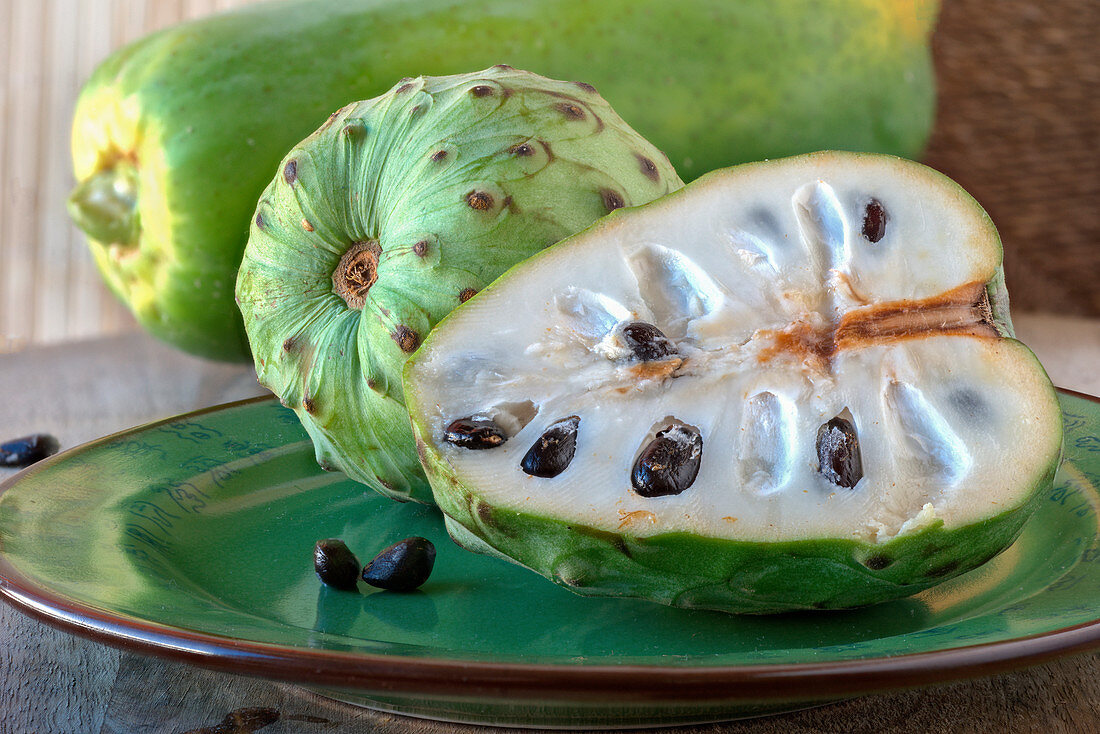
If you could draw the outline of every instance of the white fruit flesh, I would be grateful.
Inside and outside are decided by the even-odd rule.
[[[426,438],[454,468],[462,483],[490,505],[642,537],[672,532],[749,541],[843,538],[882,542],[942,520],[946,528],[962,526],[1019,506],[1030,497],[1059,448],[1059,412],[1048,378],[1025,346],[1005,337],[1011,327],[992,316],[1008,309],[998,285],[1001,249],[994,227],[976,203],[951,181],[920,165],[879,156],[820,154],[720,171],[645,209],[625,212],[514,269],[449,318],[416,358],[407,381]],[[692,485],[676,496],[642,497],[630,486],[633,463],[655,434],[672,423],[692,425],[703,437],[701,468]],[[818,428],[838,415],[856,427],[863,475],[852,488],[832,484],[819,469]],[[551,423],[572,415],[580,416],[575,456],[566,471],[550,479],[527,476],[519,467],[525,453]],[[442,432],[452,420],[472,415],[494,417],[510,439],[497,449],[474,451],[447,445]],[[654,324],[674,343],[677,355],[649,362],[631,361],[617,330],[629,320]],[[888,214],[884,237],[874,243],[862,234],[864,212],[873,197]]]

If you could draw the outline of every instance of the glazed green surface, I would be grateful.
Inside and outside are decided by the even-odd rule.
[[[515,565],[463,551],[449,541],[437,509],[393,502],[316,466],[310,443],[294,415],[271,400],[247,403],[126,432],[51,458],[10,481],[0,496],[0,552],[21,586],[50,592],[68,603],[105,613],[111,624],[92,623],[112,636],[129,635],[134,622],[153,625],[158,645],[190,645],[176,636],[184,630],[217,638],[268,643],[285,655],[347,652],[436,661],[525,662],[566,677],[576,666],[637,664],[705,669],[766,663],[807,664],[874,659],[1014,640],[1096,621],[1100,580],[1097,493],[1100,482],[1100,403],[1062,394],[1067,456],[1053,488],[1039,497],[1036,511],[1012,546],[982,567],[908,598],[851,611],[821,611],[765,616],[736,616],[625,599],[580,597]],[[429,537],[439,550],[434,573],[418,593],[396,594],[362,587],[359,594],[326,590],[312,573],[312,544],[321,537],[342,537],[361,558],[411,534]],[[340,691],[431,716],[443,704],[415,694],[402,698],[380,691]],[[465,701],[491,720],[501,702],[480,698]],[[594,721],[623,704],[603,699],[588,706]],[[634,704],[631,722],[657,715]],[[698,708],[692,701],[679,703],[680,721]],[[515,716],[530,721],[538,712],[521,706]],[[38,612],[56,615],[47,601]]]
[[[248,348],[232,299],[232,285],[255,203],[285,152],[345,103],[378,95],[403,77],[467,72],[503,62],[552,77],[592,82],[630,124],[665,151],[685,179],[734,163],[825,148],[876,151],[918,157],[931,128],[934,102],[933,78],[927,42],[938,7],[932,0],[887,4],[866,0],[830,0],[808,9],[802,2],[691,0],[675,3],[488,0],[355,1],[337,4],[289,3],[256,6],[165,30],[119,51],[98,68],[79,98],[72,134],[78,183],[127,159],[138,165],[138,243],[127,247],[95,242],[92,249],[108,283],[152,333],[188,351],[217,359],[248,359]],[[114,234],[127,228],[102,223],[89,231]],[[77,195],[73,210],[86,206]]]

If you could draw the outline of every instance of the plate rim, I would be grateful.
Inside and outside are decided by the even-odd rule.
[[[706,666],[645,664],[564,664],[429,658],[289,646],[184,629],[78,602],[29,579],[9,563],[0,536],[0,597],[26,615],[62,630],[109,646],[222,671],[315,686],[335,687],[379,694],[413,693],[468,698],[477,697],[499,699],[526,696],[574,701],[738,703],[840,698],[968,679],[1001,673],[1100,648],[1100,618],[1038,634],[932,651],[822,662],[770,663]],[[260,396],[209,407],[126,429],[75,447],[25,469],[0,483],[0,495],[22,480],[74,454],[131,433],[207,413],[275,400],[273,396]],[[1057,387],[1057,392],[1100,405],[1100,397]]]

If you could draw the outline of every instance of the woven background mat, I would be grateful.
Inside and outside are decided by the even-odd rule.
[[[939,83],[937,123],[924,161],[958,181],[984,205],[999,228],[1006,252],[1007,281],[1014,308],[1100,317],[1100,24],[1100,3],[1095,0],[945,0],[932,45]]]

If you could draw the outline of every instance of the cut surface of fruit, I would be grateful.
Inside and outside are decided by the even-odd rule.
[[[886,156],[821,153],[717,171],[652,205],[617,215],[514,268],[441,324],[406,368],[406,397],[434,492],[456,535],[483,550],[493,550],[585,593],[643,595],[659,601],[740,611],[851,606],[909,594],[980,564],[1009,544],[1057,466],[1061,443],[1060,415],[1050,381],[1030,351],[1012,337],[997,232],[979,205],[951,180],[918,164]],[[550,479],[523,472],[524,453],[548,428],[570,415],[576,417],[575,456]],[[470,451],[443,438],[452,419],[476,415],[499,426],[505,440],[486,451]],[[508,418],[514,405],[529,406],[521,423]],[[805,559],[795,571],[783,559]],[[817,568],[818,581],[801,577]]]

